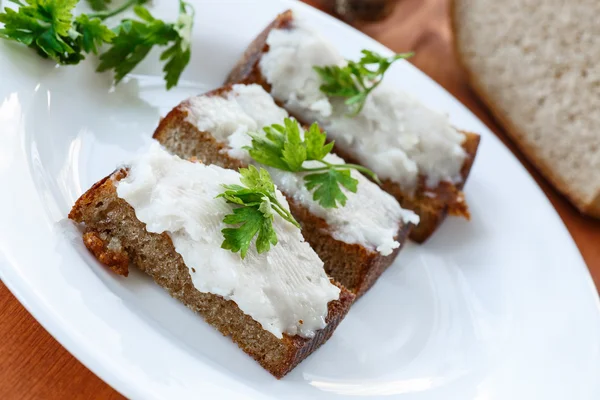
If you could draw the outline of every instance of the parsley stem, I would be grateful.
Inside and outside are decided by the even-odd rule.
[[[374,172],[360,165],[352,164],[344,164],[344,166],[357,170],[371,178],[374,181],[378,184],[381,185],[382,183]]]
[[[313,168],[302,168],[301,171],[304,172],[323,172],[332,169],[342,170],[345,169],[354,169],[366,175],[378,184],[380,185],[382,184],[376,174],[367,168],[363,166],[355,164],[332,164],[327,162],[323,160],[316,160],[326,165],[325,167]]]
[[[300,226],[288,210],[285,209],[279,202],[276,197],[272,196],[273,195],[268,195],[269,199],[271,203],[271,208],[277,212],[282,218],[291,223],[297,227],[300,228]]]
[[[364,79],[360,79],[354,78],[354,81],[359,83],[360,87],[365,91],[368,91],[368,89],[363,80]],[[361,89],[359,88],[358,88],[359,90]]]
[[[300,172],[322,172],[331,169],[330,167],[309,168],[306,168],[302,167],[299,171]]]
[[[104,20],[111,17],[121,13],[125,11],[129,8],[136,5],[141,5],[147,2],[147,0],[130,0],[120,6],[112,10],[108,10],[100,12],[88,14],[89,19],[97,18],[101,20]]]

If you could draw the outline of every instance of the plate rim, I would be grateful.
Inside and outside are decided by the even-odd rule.
[[[142,389],[138,382],[124,382],[109,364],[100,362],[88,348],[77,341],[68,330],[51,311],[52,307],[41,300],[25,279],[19,277],[19,260],[10,260],[0,245],[0,279],[10,291],[24,307],[48,333],[82,364],[115,390],[129,398],[144,398],[149,397],[149,392]],[[352,31],[379,51],[384,51],[391,54],[391,50],[370,37],[349,25],[307,4],[290,0],[276,0],[282,5],[282,10],[289,8],[299,11],[308,18],[319,18],[326,19],[338,29],[348,31]],[[600,299],[590,272],[574,240],[557,211],[544,193],[544,196],[569,239],[569,253],[578,258],[580,265],[583,269],[581,276],[589,288],[591,296],[590,300],[594,299],[596,313],[600,316]],[[486,125],[466,106],[443,87],[416,67],[410,65],[421,77],[437,87],[438,91],[449,96],[469,114],[472,119],[480,123],[484,129],[490,133],[485,140],[497,140],[500,146],[507,148]],[[525,174],[529,176],[530,182],[539,192],[543,191],[521,162],[516,159]],[[29,177],[33,171],[28,171]],[[517,158],[510,152],[512,157]]]

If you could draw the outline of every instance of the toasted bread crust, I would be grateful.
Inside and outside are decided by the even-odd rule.
[[[424,176],[420,178],[421,183],[414,193],[409,193],[405,191],[396,183],[390,180],[383,181],[383,189],[395,196],[403,208],[411,209],[418,214],[421,220],[418,226],[411,231],[410,238],[415,241],[421,243],[431,236],[444,219],[447,214],[469,218],[468,206],[461,191],[468,176],[475,157],[481,136],[472,133],[465,133],[466,137],[463,147],[468,154],[461,171],[463,182],[457,185],[442,181],[436,188],[429,188],[424,184],[426,180]],[[240,83],[249,84],[259,84],[270,93],[271,87],[261,73],[259,67],[260,59],[269,47],[266,41],[271,29],[289,29],[293,20],[293,13],[289,10],[282,13],[256,37],[233,68],[226,80],[226,84]],[[333,151],[348,162],[361,164],[360,162],[336,146]],[[308,125],[314,121],[305,121],[294,115],[301,123]]]
[[[401,247],[397,248],[391,255],[384,256],[373,250],[367,249],[358,244],[350,244],[334,239],[325,220],[310,213],[307,208],[294,201],[292,196],[282,193],[287,197],[291,212],[301,225],[303,235],[307,241],[325,263],[325,271],[333,278],[359,297],[371,288],[383,271],[391,265]],[[219,142],[209,133],[198,130],[194,125],[187,121],[186,101],[169,113],[161,122],[153,137],[171,152],[183,158],[196,157],[208,164],[215,164],[228,169],[236,169],[248,166],[239,160],[229,157],[226,151],[228,147],[224,144]],[[395,238],[400,244],[404,243],[414,225],[408,224],[400,224]],[[229,91],[232,86],[225,86],[208,93],[204,96],[219,96]]]
[[[269,34],[273,29],[284,29],[290,27],[293,19],[293,14],[291,10],[287,10],[277,16],[275,20],[268,25],[251,43],[245,51],[241,58],[236,64],[226,79],[225,84],[241,83],[244,84],[261,84],[267,92],[271,92],[271,88],[262,75],[258,66],[263,53],[267,52],[269,47],[266,42]]]
[[[109,237],[98,232],[94,231],[84,232],[83,239],[85,245],[99,261],[107,266],[117,274],[127,277],[129,273],[129,254],[123,249],[115,250],[110,249]]]
[[[341,290],[339,299],[328,304],[327,327],[318,331],[313,339],[285,335],[281,340],[264,330],[258,322],[242,312],[234,302],[213,294],[200,292],[194,287],[187,267],[184,263],[181,255],[177,253],[170,238],[166,233],[159,234],[147,232],[144,224],[136,218],[134,209],[126,202],[117,196],[114,181],[125,177],[125,171],[119,171],[111,177],[104,178],[79,198],[70,213],[68,218],[85,225],[84,237],[102,238],[109,241],[118,242],[121,250],[113,252],[120,261],[125,260],[149,275],[175,298],[181,301],[188,307],[202,316],[225,336],[230,336],[237,345],[277,378],[281,378],[328,339],[347,312],[355,296],[338,284]],[[91,249],[93,254],[104,263],[97,254],[102,254]]]

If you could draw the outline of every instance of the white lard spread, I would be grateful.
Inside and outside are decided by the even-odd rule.
[[[348,199],[345,206],[327,210],[313,200],[313,194],[306,189],[303,179],[304,173],[293,173],[266,167],[277,186],[296,201],[307,208],[311,213],[324,219],[329,226],[331,235],[336,239],[351,244],[359,244],[368,249],[379,252],[383,255],[388,255],[400,245],[394,238],[401,222],[418,224],[418,216],[411,211],[402,209],[395,199],[361,174],[355,171],[350,172],[359,182],[356,194],[344,190]],[[247,131],[259,132],[266,125],[281,124],[288,115],[286,111],[275,104],[272,97],[259,85],[234,85],[231,91],[223,96],[198,96],[189,99],[185,105],[188,112],[188,120],[201,130],[210,133],[219,141],[229,146],[228,155],[249,163],[253,162],[247,151],[242,147],[251,145],[251,139]],[[331,154],[324,159],[332,163],[342,163],[343,159]],[[317,161],[305,162],[306,167],[317,166]]]
[[[451,126],[446,116],[429,109],[408,94],[394,88],[384,80],[369,96],[361,113],[354,117],[348,118],[349,111],[342,98],[329,98],[319,90],[322,81],[312,66],[338,65],[343,66],[345,61],[335,48],[301,20],[294,20],[291,29],[273,29],[267,39],[269,50],[262,56],[259,65],[262,74],[272,87],[271,94],[293,114],[305,121],[317,121],[341,149],[375,172],[380,178],[392,180],[406,190],[414,190],[420,176],[425,176],[428,187],[436,187],[440,181],[460,182],[460,173],[466,154],[461,145],[466,137]]]
[[[253,243],[244,260],[239,254],[221,248],[224,216],[232,212],[232,205],[216,196],[223,191],[222,184],[240,184],[240,175],[236,171],[186,161],[168,153],[157,143],[153,143],[150,149],[131,164],[127,177],[117,183],[117,194],[135,209],[136,217],[145,224],[149,232],[160,233],[167,232],[189,270],[195,288],[201,292],[215,294],[234,301],[242,311],[261,324],[263,328],[279,338],[285,333],[309,338],[314,336],[316,331],[325,327],[329,301],[339,299],[340,289],[331,283],[323,268],[323,263],[312,249],[304,240],[299,229],[275,214],[274,226],[279,242],[266,253],[258,254]],[[288,205],[284,197],[278,192],[281,204]]]

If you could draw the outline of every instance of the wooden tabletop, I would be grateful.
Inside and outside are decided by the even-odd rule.
[[[400,0],[392,15],[384,21],[379,23],[358,25],[359,28],[396,52],[414,50],[417,54],[411,61],[419,68],[443,86],[468,107],[501,138],[526,166],[553,203],[576,242],[595,280],[596,285],[600,284],[600,222],[582,216],[561,196],[549,186],[506,138],[505,134],[492,119],[489,113],[466,84],[463,74],[457,64],[452,48],[452,35],[447,18],[448,0]],[[0,399],[73,399],[88,398],[117,399],[122,397],[88,370],[55,341],[28,313],[10,293],[4,285],[0,283],[0,375]],[[315,4],[317,0],[306,0],[307,3]]]

